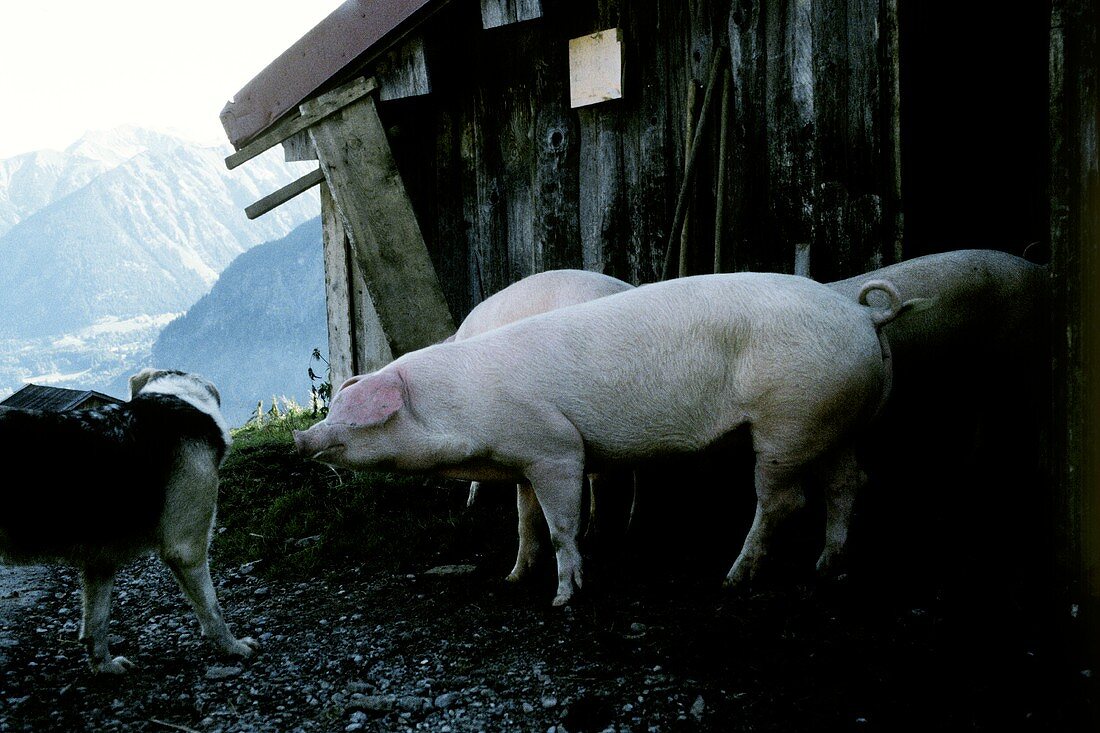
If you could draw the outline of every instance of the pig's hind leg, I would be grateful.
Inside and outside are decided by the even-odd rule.
[[[558,588],[552,605],[558,606],[565,605],[571,598],[575,588],[580,588],[583,582],[581,557],[578,543],[582,506],[583,458],[579,461],[563,460],[543,463],[532,467],[527,474],[538,503],[542,508],[549,530],[551,542],[555,550],[558,573]]]
[[[759,452],[756,457],[755,482],[758,501],[753,521],[740,552],[724,581],[725,587],[737,587],[752,581],[756,575],[777,528],[785,519],[805,505],[805,497],[801,484],[800,475],[803,465],[801,461],[794,462],[766,452]]]
[[[538,499],[530,483],[519,483],[517,487],[518,543],[517,557],[514,567],[505,580],[516,583],[528,576],[535,565],[541,548],[541,540],[544,523],[543,516]]]
[[[819,473],[824,483],[827,516],[826,521],[826,533],[824,547],[816,565],[817,571],[820,575],[827,576],[835,573],[843,558],[855,499],[867,480],[867,476],[860,466],[853,451],[850,447],[827,459],[820,467]]]

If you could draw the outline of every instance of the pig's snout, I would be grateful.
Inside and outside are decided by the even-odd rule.
[[[293,430],[293,438],[297,451],[302,457],[320,460],[333,451],[343,448],[344,444],[334,436],[333,431],[322,421],[305,431]]]

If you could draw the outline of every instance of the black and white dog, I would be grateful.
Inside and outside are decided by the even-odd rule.
[[[123,657],[112,657],[108,649],[108,625],[114,576],[122,564],[155,551],[171,570],[195,610],[204,634],[226,653],[247,658],[259,647],[252,638],[235,639],[224,622],[209,572],[207,554],[215,517],[219,467],[231,442],[215,387],[200,377],[177,371],[145,369],[130,379],[132,400],[124,404],[60,413],[25,410],[0,411],[0,462],[9,468],[22,465],[30,480],[0,484],[0,559],[13,563],[64,562],[80,569],[83,585],[83,618],[80,638],[87,646],[93,671],[122,674],[134,665]]]

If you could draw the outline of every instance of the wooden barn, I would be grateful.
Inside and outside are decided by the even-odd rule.
[[[1044,376],[1043,410],[1024,427],[1033,467],[974,469],[956,484],[1013,486],[993,501],[1015,503],[1025,481],[1046,528],[1031,560],[1057,628],[1095,618],[1100,596],[1096,368],[1100,230],[1097,11],[1091,0],[1035,0],[992,14],[980,3],[941,6],[908,0],[348,0],[236,93],[220,116],[235,153],[226,162],[231,168],[280,143],[288,160],[317,160],[318,170],[248,208],[256,217],[312,186],[321,185],[333,383],[445,338],[477,302],[524,276],[552,268],[586,268],[641,284],[679,275],[744,270],[794,272],[826,282],[920,255],[962,248],[994,248],[1051,265],[1051,372]]]

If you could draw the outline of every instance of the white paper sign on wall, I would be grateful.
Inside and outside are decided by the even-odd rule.
[[[572,109],[622,97],[623,77],[622,50],[622,29],[612,28],[569,41],[570,93]]]

